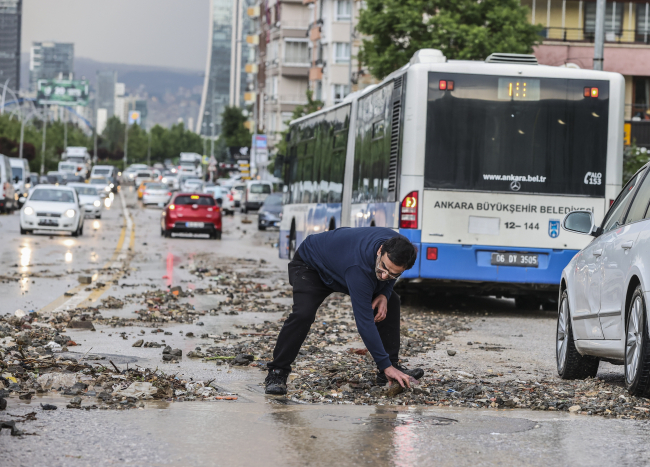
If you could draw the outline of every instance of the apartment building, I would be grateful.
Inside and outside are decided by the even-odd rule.
[[[646,147],[650,147],[650,2],[644,0],[628,2],[606,1],[604,70],[617,72],[624,75],[626,84],[625,97],[625,109],[626,131],[631,131],[631,139],[636,140],[637,144]],[[529,20],[535,24],[541,24],[544,28],[542,32],[543,40],[535,49],[535,54],[540,64],[558,66],[576,66],[582,68],[593,68],[594,42],[596,19],[596,0],[521,0],[521,3],[529,8]]]
[[[310,55],[310,42],[307,34],[311,19],[311,10],[309,5],[303,4],[303,0],[266,0],[260,3],[260,24],[258,78],[258,127],[268,135],[270,148],[279,142],[280,135],[297,106],[307,104],[306,94],[309,85],[308,78],[311,64]]]

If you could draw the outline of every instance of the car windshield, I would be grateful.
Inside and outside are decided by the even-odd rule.
[[[235,190],[243,192],[245,189],[245,187],[241,185],[239,186],[234,187]]]
[[[107,175],[109,174],[111,170],[106,168],[107,169],[100,169],[96,168],[93,172],[94,174],[101,175]]]
[[[178,205],[191,205],[195,204],[203,206],[215,206],[215,200],[210,196],[206,196],[192,195],[190,196],[179,196],[174,200],[173,204]]]
[[[95,187],[87,186],[75,186],[74,188],[78,195],[84,195],[97,196],[97,190]]]
[[[266,184],[252,184],[250,187],[250,192],[256,194],[270,194],[271,192],[271,186]]]
[[[278,206],[282,204],[282,195],[278,194],[273,194],[266,198],[264,202],[264,206]]]
[[[18,180],[23,180],[23,169],[20,167],[12,167],[12,178],[14,178],[18,177]]]
[[[91,179],[90,182],[90,184],[95,185],[106,185],[107,183],[108,182],[104,179]]]
[[[60,202],[69,203],[75,203],[74,197],[71,191],[66,190],[50,189],[39,188],[39,189],[34,190],[30,198],[31,201]]]
[[[167,187],[164,185],[160,183],[148,183],[145,185],[147,190],[167,190]]]
[[[137,175],[138,178],[147,178],[151,177],[152,174],[147,172],[139,172]]]
[[[48,183],[58,183],[63,180],[63,177],[61,175],[57,174],[47,174],[46,176]]]
[[[187,184],[202,184],[203,182],[199,179],[191,179],[184,182]]]

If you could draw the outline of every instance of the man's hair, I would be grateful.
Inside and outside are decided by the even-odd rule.
[[[402,236],[394,236],[382,244],[382,253],[386,253],[391,262],[393,262],[396,266],[405,268],[407,270],[412,268],[417,257],[417,249],[409,240]]]

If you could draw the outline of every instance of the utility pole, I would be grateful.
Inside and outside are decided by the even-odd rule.
[[[43,112],[43,127],[42,144],[42,148],[41,167],[40,174],[44,176],[45,170],[45,161],[46,139],[46,132],[48,116],[47,109],[47,105],[44,105]]]
[[[64,150],[67,149],[67,117],[68,119],[67,107],[64,106],[62,109],[63,110],[64,118]]]
[[[7,79],[3,87],[2,97],[1,102],[0,111],[0,115],[3,115],[4,111],[5,103],[5,99],[6,93],[10,79],[11,78]]]
[[[147,165],[150,166],[151,166],[150,162],[151,148],[151,133],[149,130],[148,135],[148,142],[147,161]]]
[[[93,128],[94,145],[93,150],[93,163],[96,164],[98,159],[97,154],[98,137],[97,132],[96,123],[95,121],[95,125]]]
[[[593,69],[601,71],[603,70],[604,53],[605,26],[606,6],[606,0],[597,0],[596,9],[595,41],[594,50]]]
[[[128,119],[125,123],[125,134],[124,153],[123,165],[124,164],[123,170],[126,170],[127,166],[127,162],[128,142]]]

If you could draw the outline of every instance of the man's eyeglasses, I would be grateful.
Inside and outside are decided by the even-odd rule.
[[[381,258],[381,256],[378,256],[377,258],[375,270],[377,274],[385,274],[388,278],[389,279],[398,279],[402,274],[403,273],[394,274],[390,273],[387,269]]]

